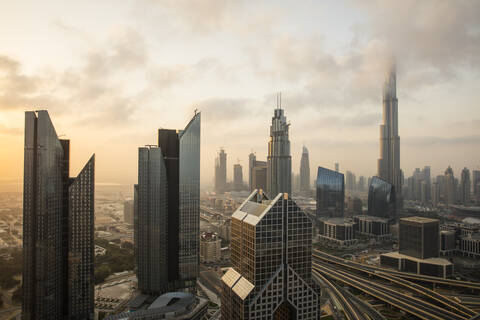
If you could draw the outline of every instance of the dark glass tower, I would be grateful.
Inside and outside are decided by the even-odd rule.
[[[197,113],[184,130],[159,129],[158,134],[158,146],[148,146],[139,148],[139,161],[138,184],[135,188],[134,234],[136,255],[138,284],[141,291],[150,294],[160,294],[167,291],[186,288],[194,288],[198,274],[199,252],[199,212],[200,178],[200,113]]]
[[[254,191],[232,216],[231,225],[231,259],[232,265],[222,278],[221,315],[222,319],[319,319],[319,299],[312,278],[312,223],[308,216],[285,194],[280,193],[272,200],[268,200],[260,191]]]
[[[341,217],[344,215],[345,183],[344,174],[331,170],[322,167],[318,167],[318,170],[316,182],[316,189],[317,217]]]
[[[372,177],[369,187],[368,198],[368,215],[386,218],[395,218],[396,212],[396,200],[395,187],[388,182],[378,177]]]
[[[47,111],[25,112],[24,188],[23,223],[23,290],[22,319],[94,319],[94,268],[93,264],[94,254],[93,234],[94,230],[94,157],[93,155],[76,178],[69,178],[69,140],[59,140]]]
[[[308,149],[304,146],[303,148],[300,167],[300,191],[305,192],[306,192],[310,191],[311,187],[310,186],[310,173],[309,160],[309,156]]]
[[[270,128],[270,140],[268,146],[267,167],[267,194],[272,197],[274,197],[279,193],[287,193],[291,196],[291,161],[290,148],[289,133],[288,133],[290,124],[286,120],[284,112],[280,107],[274,110],[274,114]]]

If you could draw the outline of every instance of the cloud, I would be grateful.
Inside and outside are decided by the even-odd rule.
[[[369,16],[367,26],[373,37],[386,44],[397,57],[402,73],[408,74],[416,69],[416,77],[418,77],[418,67],[423,70],[427,81],[430,79],[433,71],[437,76],[448,80],[462,68],[471,68],[479,70],[480,54],[480,31],[478,21],[480,14],[480,1],[467,1],[429,0],[420,2],[411,0],[393,2],[389,1],[356,1],[357,6]]]
[[[215,98],[210,98],[196,102],[194,106],[199,106],[199,107],[203,113],[207,114],[208,120],[213,122],[216,121],[220,121],[236,119],[247,117],[251,117],[252,115],[251,111],[248,107],[250,100],[245,98],[225,98],[213,97]]]
[[[11,128],[6,126],[2,124],[0,124],[0,135],[20,135],[23,133],[22,129],[18,128]]]
[[[428,136],[421,136],[413,138],[406,138],[402,140],[403,144],[414,147],[422,147],[420,148],[429,147],[448,146],[469,145],[480,146],[480,135],[464,135],[466,136],[450,137]]]

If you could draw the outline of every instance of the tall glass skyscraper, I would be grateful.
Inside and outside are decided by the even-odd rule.
[[[300,166],[300,191],[305,192],[307,192],[311,190],[310,183],[310,173],[309,158],[309,154],[308,150],[304,145],[303,148]]]
[[[186,288],[194,288],[198,274],[199,251],[200,159],[200,113],[196,113],[184,130],[160,129],[158,133],[158,146],[148,146],[139,148],[139,163],[138,184],[135,188],[135,205],[134,230],[138,284],[141,291],[148,294],[160,294],[167,291]]]
[[[267,194],[272,197],[274,197],[279,193],[287,193],[291,196],[291,186],[292,182],[291,177],[291,165],[290,144],[288,132],[290,124],[286,120],[283,109],[278,108],[274,110],[274,115],[272,118],[272,123],[270,127],[270,140],[268,146],[267,169]]]
[[[312,277],[312,224],[309,218],[286,193],[280,193],[272,201],[259,191],[254,191],[232,216],[231,223],[231,256],[232,268],[228,269],[222,279],[221,314],[222,319],[318,319],[320,313],[319,306],[319,299]]]
[[[94,319],[94,244],[93,240],[94,230],[94,157],[93,155],[76,178],[69,178],[69,140],[59,140],[47,110],[25,113],[24,189],[23,212],[23,286],[22,319]]]
[[[396,198],[395,187],[388,182],[378,177],[372,177],[369,187],[368,198],[368,215],[373,216],[387,218],[395,218],[396,212]]]
[[[383,94],[383,122],[380,126],[380,157],[378,160],[378,176],[383,179],[394,185],[397,196],[400,200],[402,194],[401,190],[402,185],[400,161],[400,138],[398,134],[398,100],[396,94],[396,70],[395,65],[393,62],[384,85]]]
[[[316,189],[317,217],[341,217],[344,215],[345,183],[344,174],[322,167],[318,167],[316,183]]]

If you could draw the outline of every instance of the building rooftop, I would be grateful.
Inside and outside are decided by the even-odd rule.
[[[265,195],[260,191],[256,190],[250,194],[250,196],[242,204],[232,215],[232,219],[233,218],[243,221],[251,225],[255,226],[270,209],[282,196],[282,194],[278,194],[273,200],[269,200],[265,198]]]
[[[407,259],[413,261],[422,263],[426,263],[443,266],[447,266],[452,265],[452,263],[446,259],[442,258],[435,258],[421,259],[414,257],[402,254],[398,252],[388,252],[390,253],[385,253],[380,255],[385,256],[397,259]]]
[[[342,217],[336,217],[334,218],[330,218],[324,221],[324,223],[336,225],[352,225],[355,223],[350,220]]]
[[[376,217],[377,216],[363,215],[359,215],[354,217],[356,218],[367,221],[375,221],[387,223],[389,220],[388,218]]]
[[[439,222],[439,220],[437,219],[428,218],[424,217],[414,216],[412,217],[402,218],[399,220],[404,221],[419,223],[428,223]]]

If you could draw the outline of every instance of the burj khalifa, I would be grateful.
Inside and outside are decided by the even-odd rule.
[[[380,157],[378,160],[378,176],[394,185],[397,199],[401,199],[401,189],[402,185],[400,163],[400,138],[398,134],[398,100],[396,94],[396,68],[394,63],[392,63],[385,82],[383,92],[383,122],[380,126]]]

